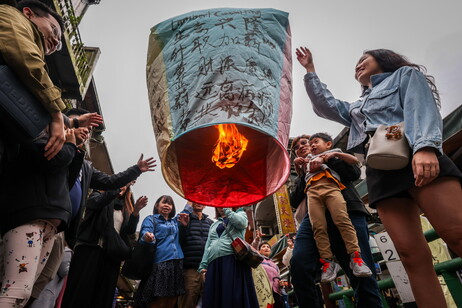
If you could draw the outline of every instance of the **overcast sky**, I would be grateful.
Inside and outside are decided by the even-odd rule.
[[[461,21],[462,1],[456,0],[441,1],[395,0],[384,1],[368,0],[307,0],[263,1],[257,0],[235,1],[185,0],[177,1],[143,0],[128,1],[116,0],[102,0],[99,5],[90,6],[81,23],[80,29],[82,40],[86,46],[100,47],[101,53],[94,76],[106,126],[104,135],[115,172],[121,171],[136,163],[140,153],[155,157],[158,162],[157,171],[142,175],[133,189],[135,196],[148,195],[150,204],[142,213],[143,217],[151,213],[154,201],[161,195],[168,194],[174,198],[177,210],[182,209],[186,201],[174,193],[167,185],[162,176],[151,122],[146,84],[145,71],[148,39],[151,27],[169,18],[197,10],[224,7],[247,8],[274,8],[288,12],[292,35],[292,49],[302,45],[312,50],[318,75],[338,99],[353,101],[360,95],[360,86],[354,79],[354,66],[364,50],[380,48],[391,49],[408,57],[412,62],[425,65],[429,73],[434,76],[442,98],[442,111],[443,117],[459,106],[462,100],[462,25]],[[343,127],[338,124],[318,118],[313,112],[303,86],[304,69],[298,64],[293,52],[293,115],[290,136],[324,131],[336,136]]]

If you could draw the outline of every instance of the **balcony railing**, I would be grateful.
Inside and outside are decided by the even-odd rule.
[[[63,17],[64,25],[64,44],[67,48],[68,55],[64,53],[62,57],[56,56],[55,58],[56,70],[64,91],[63,95],[69,98],[75,98],[82,99],[87,89],[90,82],[94,67],[99,55],[99,49],[95,48],[86,48],[81,38],[78,26],[81,16],[76,18],[71,0],[51,0],[57,12]],[[73,75],[69,70],[74,70]]]

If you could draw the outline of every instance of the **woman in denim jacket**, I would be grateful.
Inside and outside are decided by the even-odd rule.
[[[203,299],[202,300],[202,308],[232,308],[236,307],[245,308],[258,308],[259,306],[255,291],[255,289],[250,266],[235,260],[234,253],[231,244],[232,240],[238,237],[244,240],[244,236],[248,223],[247,215],[243,208],[240,208],[235,211],[229,208],[216,208],[216,215],[217,221],[211,225],[202,260],[199,266],[198,272],[202,273],[205,279]]]
[[[185,293],[183,277],[183,260],[184,256],[179,243],[179,232],[178,223],[190,217],[186,214],[180,214],[175,217],[175,207],[174,202],[171,196],[164,195],[156,200],[154,207],[154,214],[145,218],[141,226],[140,235],[140,240],[148,243],[157,244],[156,251],[154,257],[152,270],[148,278],[142,280],[135,294],[135,303],[134,307],[152,308],[157,307],[174,307],[178,296]]]
[[[408,141],[412,152],[412,161],[404,169],[387,171],[366,167],[368,194],[370,206],[377,209],[383,224],[391,237],[409,276],[411,286],[417,303],[419,307],[446,307],[445,299],[433,267],[432,256],[422,232],[419,215],[423,211],[437,232],[453,251],[462,257],[462,212],[459,208],[462,197],[461,181],[462,175],[455,165],[442,151],[442,119],[438,109],[439,96],[432,77],[425,74],[425,68],[410,62],[404,57],[392,51],[383,49],[366,51],[357,63],[355,70],[355,77],[364,89],[360,99],[352,104],[335,99],[325,85],[321,83],[316,73],[311,53],[305,46],[296,50],[297,59],[307,72],[304,78],[306,90],[312,102],[315,113],[320,116],[344,124],[350,128],[348,149],[358,153],[364,153],[364,147],[370,134],[381,124],[394,125],[404,121],[405,125],[404,134]]]

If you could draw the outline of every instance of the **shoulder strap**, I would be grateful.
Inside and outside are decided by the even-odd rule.
[[[153,221],[152,219],[153,225],[153,232],[155,236],[156,230],[156,225],[157,225],[154,215],[153,216]]]
[[[228,228],[226,223],[223,221],[222,223],[225,228],[226,232],[228,236],[231,240],[231,241],[235,241],[234,240],[231,236]]]

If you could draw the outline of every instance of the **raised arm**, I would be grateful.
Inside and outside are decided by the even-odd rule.
[[[134,206],[134,210],[130,216],[129,219],[128,223],[124,231],[124,233],[128,234],[132,234],[136,232],[136,228],[138,224],[139,220],[139,212],[146,206],[148,202],[148,198],[145,196],[140,196],[136,201]]]
[[[296,51],[297,61],[306,69],[307,73],[304,78],[305,87],[312,103],[314,112],[319,116],[327,119],[332,120],[349,127],[351,123],[351,119],[349,114],[350,104],[347,102],[336,99],[328,89],[325,84],[322,84],[315,71],[315,69],[312,55],[309,49],[305,47],[299,47]]]
[[[248,222],[248,220],[246,212],[242,210],[237,212],[232,211],[230,208],[225,208],[224,211],[225,215],[229,220],[229,224],[233,226],[234,228],[239,229],[243,229],[247,228]]]
[[[120,193],[120,189],[115,189],[117,190],[113,190],[101,192],[97,190],[94,190],[88,199],[86,205],[87,208],[95,210],[99,210],[106,206],[108,206],[112,201],[118,197]]]

